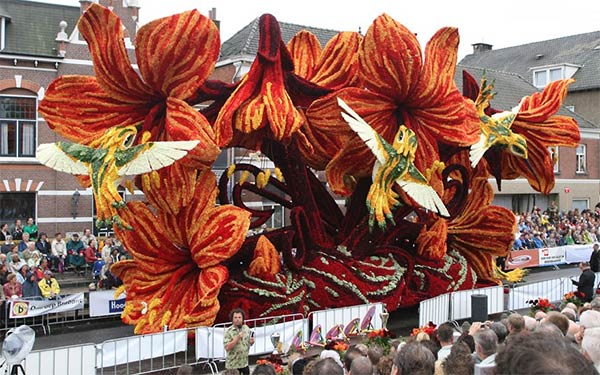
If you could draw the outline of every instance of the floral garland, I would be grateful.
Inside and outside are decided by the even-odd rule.
[[[526,303],[531,305],[529,315],[533,317],[534,317],[537,312],[540,311],[547,313],[548,312],[557,309],[556,305],[552,304],[549,300],[550,299],[543,298],[539,298],[535,300],[530,300],[526,301]]]

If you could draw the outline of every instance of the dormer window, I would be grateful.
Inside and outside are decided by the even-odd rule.
[[[543,67],[531,68],[533,71],[533,84],[538,88],[543,88],[551,82],[558,80],[572,77],[575,73],[579,67],[575,65],[571,64],[563,64],[558,66],[547,66]]]

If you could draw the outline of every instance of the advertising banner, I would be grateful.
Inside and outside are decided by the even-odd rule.
[[[43,315],[53,313],[83,309],[84,305],[84,293],[77,293],[68,295],[62,296],[55,300],[12,300],[10,308],[10,318],[23,318]]]
[[[115,299],[114,291],[108,290],[103,291],[95,291],[89,293],[89,299],[90,317],[106,316],[111,315],[120,315],[125,307],[125,293],[123,293],[116,298]]]
[[[565,247],[556,247],[552,248],[547,248],[539,249],[539,266],[548,266],[555,265],[564,264],[566,260],[565,257]]]
[[[519,250],[511,251],[509,256],[506,260],[506,269],[524,268],[539,267],[539,249],[530,249],[528,250]]]

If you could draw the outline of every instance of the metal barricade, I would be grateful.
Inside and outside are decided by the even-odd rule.
[[[476,289],[464,290],[452,292],[450,296],[450,315],[448,320],[454,320],[463,319],[471,317],[471,295],[476,294],[483,294],[488,296],[488,314],[498,313],[504,311],[504,286],[495,286],[493,287],[482,288]]]
[[[431,322],[437,325],[441,324],[449,320],[450,312],[450,293],[446,293],[420,302],[419,307],[419,326],[422,327]]]
[[[2,309],[4,313],[3,320],[4,320],[3,325],[0,329],[3,335],[9,330],[13,328],[23,325],[27,325],[32,328],[41,327],[45,335],[47,333],[46,326],[46,315],[35,316],[31,317],[15,318],[10,318],[10,314],[12,306],[12,300],[8,300],[4,302]],[[31,301],[36,300],[41,300],[41,297],[30,297],[28,298],[20,298],[19,300]]]
[[[275,349],[271,343],[271,335],[278,333],[280,342],[285,346],[289,344],[300,330],[304,332],[307,328],[307,321],[301,313],[252,319],[245,320],[245,324],[254,332],[255,343],[250,349],[250,355],[258,355],[272,352]],[[196,363],[206,363],[214,374],[218,372],[218,363],[225,361],[226,355],[224,347],[224,337],[225,331],[232,323],[220,323],[210,327],[198,327],[196,330]]]
[[[96,370],[95,365],[96,357],[95,344],[90,343],[77,345],[36,351],[32,351],[26,358],[23,366],[26,374],[31,375],[95,375]]]
[[[194,354],[189,353],[188,339],[189,329],[179,329],[178,330],[168,331],[147,335],[141,335],[105,341],[101,344],[96,345],[96,365],[99,374],[143,374],[161,370],[166,370],[176,368],[184,364],[188,364],[188,358],[194,358]]]
[[[540,281],[532,283],[528,283],[513,287],[510,290],[509,304],[508,309],[511,310],[515,310],[527,308],[532,306],[526,302],[540,298],[546,298],[552,301],[559,301],[563,298],[564,294],[573,289],[569,278],[559,278]]]

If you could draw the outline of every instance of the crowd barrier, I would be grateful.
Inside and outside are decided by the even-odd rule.
[[[33,328],[40,327],[46,335],[51,332],[51,327],[55,325],[62,325],[66,323],[74,323],[113,317],[120,315],[124,307],[124,294],[115,299],[113,291],[99,291],[61,295],[55,300],[44,299],[40,297],[22,298],[14,300],[4,301],[4,306],[0,307],[3,313],[3,323],[0,327],[0,333],[24,324]]]
[[[552,279],[515,285],[511,287],[505,286],[466,290],[447,293],[421,302],[419,306],[419,325],[424,327],[429,321],[437,325],[445,322],[467,318],[471,316],[471,306],[470,295],[475,294],[484,294],[488,296],[488,314],[493,314],[505,311],[512,311],[532,307],[527,301],[546,298],[553,302],[561,301],[566,293],[577,290],[569,277]],[[595,286],[600,285],[600,272],[595,274]]]
[[[511,251],[506,261],[506,269],[527,268],[549,266],[554,266],[577,263],[584,261],[589,261],[593,248],[593,244],[587,244],[585,245],[569,245],[557,247],[536,249],[516,250]]]
[[[85,344],[30,352],[23,364],[26,375],[95,375],[95,360],[96,353],[95,344]]]

